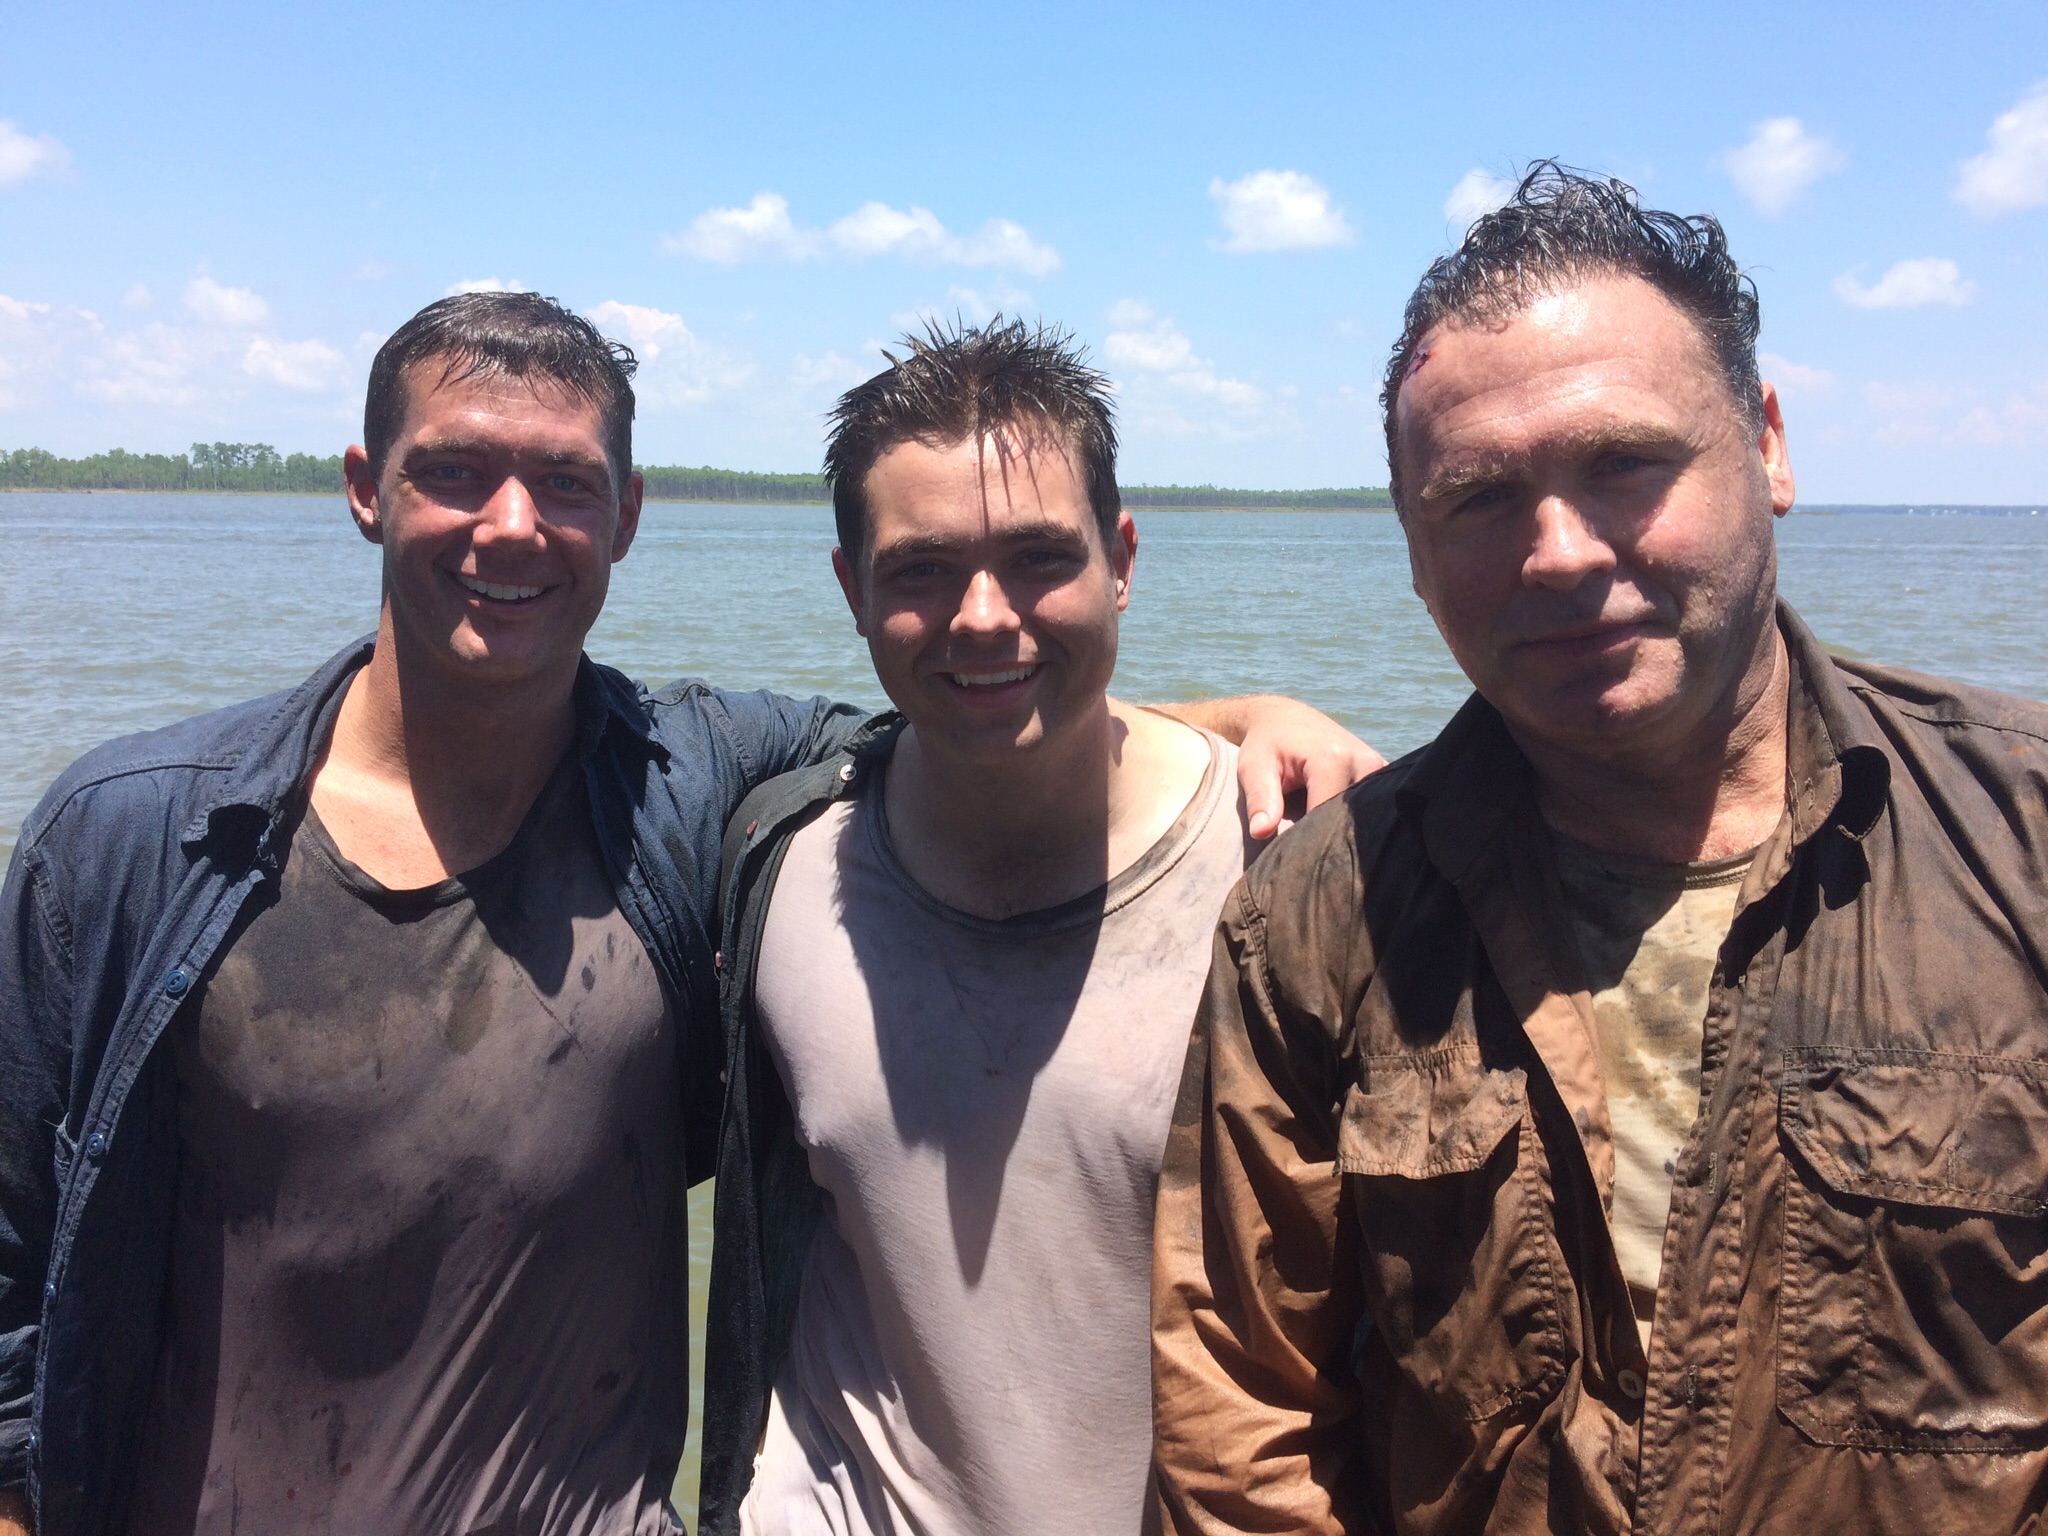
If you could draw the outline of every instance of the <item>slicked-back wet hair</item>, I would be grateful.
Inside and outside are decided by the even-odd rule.
[[[632,470],[633,376],[638,364],[630,348],[603,336],[589,321],[539,293],[480,292],[451,296],[427,305],[387,339],[372,362],[366,396],[363,443],[373,472],[381,474],[386,456],[403,424],[407,407],[406,374],[417,364],[439,364],[436,386],[475,378],[515,378],[530,384],[545,381],[598,408],[616,495]]]
[[[891,449],[912,440],[939,449],[997,434],[997,452],[1006,452],[1005,429],[1028,434],[1051,430],[1076,460],[1106,548],[1113,543],[1121,506],[1116,480],[1117,438],[1108,377],[1091,366],[1070,331],[996,316],[984,327],[930,321],[923,335],[906,334],[902,359],[885,352],[893,366],[843,394],[833,411],[823,470],[831,486],[839,546],[856,566],[867,550],[869,517],[865,482],[876,461]]]
[[[1403,502],[1396,423],[1398,395],[1426,335],[1445,322],[1486,324],[1505,319],[1545,294],[1589,278],[1632,275],[1650,284],[1691,318],[1720,370],[1735,405],[1753,431],[1763,426],[1756,350],[1761,311],[1754,285],[1731,260],[1723,227],[1711,215],[1687,216],[1642,208],[1633,188],[1618,180],[1595,177],[1547,160],[1534,163],[1504,206],[1474,222],[1458,249],[1432,264],[1408,300],[1402,330],[1386,369],[1382,400],[1392,497],[1399,508]]]

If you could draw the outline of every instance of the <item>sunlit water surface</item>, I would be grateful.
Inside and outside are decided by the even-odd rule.
[[[92,743],[295,683],[332,652],[375,626],[378,555],[355,534],[341,503],[323,498],[0,494],[0,531],[10,572],[0,613],[0,699],[8,724],[0,748],[0,861],[10,855],[20,823],[51,778]],[[1411,589],[1398,524],[1390,514],[1144,513],[1136,586],[1122,636],[1116,691],[1146,701],[1268,690],[1289,692],[1323,708],[1392,756],[1426,742],[1467,690]],[[594,656],[650,681],[695,674],[728,686],[819,692],[872,705],[881,697],[829,571],[829,509],[653,504],[589,645]],[[1780,527],[1781,588],[1826,642],[1852,653],[2048,700],[2048,518],[1793,515]],[[692,1198],[693,1300],[702,1307],[708,1200]],[[694,1509],[696,1413],[678,1503]]]

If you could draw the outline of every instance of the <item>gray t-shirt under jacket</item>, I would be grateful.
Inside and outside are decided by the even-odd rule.
[[[289,1532],[650,1536],[675,1530],[655,1466],[680,1443],[683,1302],[676,1144],[677,1069],[674,1025],[651,959],[614,903],[573,759],[555,775],[510,846],[478,869],[420,890],[390,891],[348,862],[310,809],[297,832],[275,896],[228,951],[200,1002],[173,1025],[181,1151],[166,1338],[131,1520],[134,1536]]]

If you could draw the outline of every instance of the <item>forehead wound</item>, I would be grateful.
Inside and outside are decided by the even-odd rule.
[[[1419,349],[1410,357],[1402,376],[1403,383],[1415,376],[1428,362],[1434,353],[1429,349]]]

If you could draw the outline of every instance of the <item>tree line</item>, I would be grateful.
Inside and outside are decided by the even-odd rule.
[[[187,454],[135,454],[119,448],[80,459],[65,459],[39,448],[18,449],[0,456],[0,488],[46,490],[246,491],[281,493],[341,491],[342,483],[341,456],[281,455],[269,444],[194,443]]]
[[[66,459],[36,447],[0,453],[0,490],[216,491],[339,494],[343,488],[341,456],[280,455],[271,444],[194,443],[186,454],[134,454],[118,448],[85,458]],[[647,497],[657,500],[771,504],[829,503],[830,494],[822,475],[746,472],[702,466],[641,466]],[[1385,489],[1365,487],[1278,492],[1239,490],[1208,485],[1130,486],[1120,489],[1125,504],[1134,508],[1360,510],[1390,508]]]

